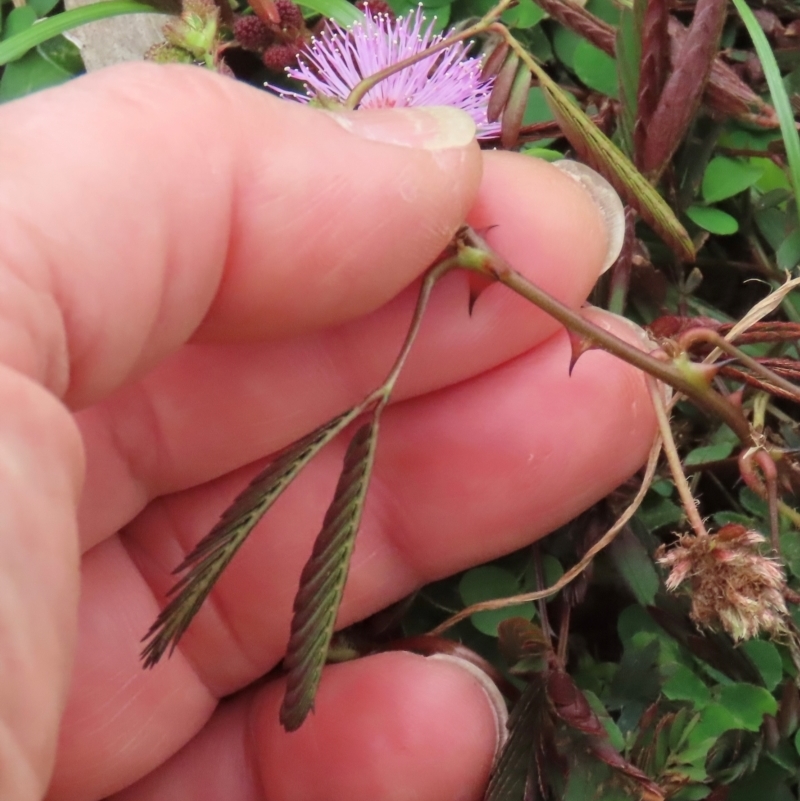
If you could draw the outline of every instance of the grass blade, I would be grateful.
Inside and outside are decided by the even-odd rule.
[[[792,107],[781,76],[774,54],[764,33],[753,13],[744,0],[732,0],[753,42],[757,54],[761,62],[774,107],[777,113],[788,162],[790,178],[794,192],[798,216],[800,221],[800,136],[795,124]]]
[[[151,5],[130,0],[104,0],[104,1],[66,11],[52,16],[41,21],[0,43],[0,67],[19,58],[31,49],[56,36],[87,23],[120,15],[140,13],[168,13]]]
[[[309,8],[325,17],[332,19],[336,22],[345,27],[364,20],[364,14],[357,8],[346,0],[302,0],[301,5],[305,7]]]
[[[250,484],[223,514],[220,520],[176,569],[176,573],[188,571],[169,592],[172,598],[142,640],[148,642],[141,655],[145,669],[153,667],[168,649],[171,653],[222,573],[255,526],[277,499],[315,455],[356,417],[357,412],[350,410],[325,424],[280,453]]]
[[[286,690],[280,713],[280,722],[288,732],[298,729],[312,709],[321,677],[343,592],[356,535],[361,519],[374,460],[381,405],[372,414],[371,420],[359,428],[349,445],[336,489],[311,555],[301,574],[299,590],[295,599],[290,639],[284,663],[288,673]]]

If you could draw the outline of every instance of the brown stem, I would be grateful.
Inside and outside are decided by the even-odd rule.
[[[635,514],[652,483],[661,450],[661,439],[657,436],[650,453],[641,485],[635,497],[614,524],[586,553],[578,563],[565,572],[557,582],[546,589],[504,598],[476,603],[457,613],[429,632],[433,636],[438,636],[459,622],[477,612],[501,609],[520,604],[546,598],[558,592],[583,573],[595,556],[611,543],[616,536]]]
[[[681,462],[673,436],[659,385],[653,378],[648,376],[647,382],[660,433],[663,440],[663,446],[666,458],[672,473],[674,482],[689,522],[697,537],[707,537],[708,533],[698,511],[696,502],[692,494],[687,480],[682,468]]]
[[[609,352],[687,395],[699,406],[722,419],[737,435],[745,445],[751,446],[755,444],[747,421],[740,411],[712,388],[693,381],[673,365],[661,361],[599,327],[536,286],[519,273],[491,249],[479,235],[470,229],[466,229],[461,238],[466,244],[461,253],[461,266],[490,275],[556,319],[571,331],[587,338]],[[469,254],[465,250],[476,251]]]
[[[683,349],[688,350],[697,342],[707,343],[732,356],[767,382],[779,388],[797,401],[800,401],[800,387],[785,379],[745,353],[717,332],[707,328],[696,328],[687,331],[679,337],[678,343]]]

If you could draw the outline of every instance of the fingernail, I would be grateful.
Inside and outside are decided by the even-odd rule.
[[[625,327],[631,334],[630,343],[640,346],[642,350],[648,352],[659,347],[647,331],[628,318],[611,312],[604,309],[587,304],[582,311],[585,316],[591,316],[593,322],[606,331],[619,334],[618,327]]]
[[[571,160],[554,161],[554,165],[567,174],[580,184],[590,196],[600,211],[607,234],[608,249],[601,273],[606,271],[616,260],[620,253],[624,242],[625,228],[624,207],[618,195],[609,182],[594,170],[582,163]]]
[[[468,114],[456,108],[444,106],[382,109],[351,111],[324,111],[348,132],[368,140],[406,147],[436,151],[467,146],[474,139],[476,130],[474,121]]]
[[[507,725],[508,719],[508,709],[504,698],[497,686],[484,671],[474,664],[461,657],[450,654],[432,654],[428,659],[446,662],[455,665],[467,673],[473,678],[483,691],[494,717],[496,726],[496,734],[495,755],[499,754],[507,739],[508,733]]]

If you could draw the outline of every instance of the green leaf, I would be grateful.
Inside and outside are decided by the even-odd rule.
[[[280,453],[249,485],[223,514],[219,522],[197,545],[174,572],[187,572],[170,591],[172,599],[162,611],[143,639],[148,643],[141,654],[145,667],[153,667],[168,649],[171,653],[225,568],[258,522],[283,492],[318,452],[350,423],[357,415],[351,410],[325,424]]]
[[[736,219],[725,212],[715,208],[702,206],[693,205],[686,209],[686,214],[695,224],[711,233],[719,235],[730,235],[738,232],[738,223]]]
[[[643,607],[637,604],[632,604],[624,609],[620,614],[617,621],[617,633],[626,650],[631,644],[634,636],[641,632],[648,632],[660,637],[667,636],[663,629],[658,625]]]
[[[697,709],[705,706],[711,699],[710,691],[703,681],[689,668],[681,664],[675,664],[671,674],[663,685],[662,691],[666,698],[676,701],[690,701]]]
[[[744,509],[755,516],[767,519],[769,512],[767,502],[747,487],[743,487],[739,494],[739,500]]]
[[[727,458],[732,452],[734,448],[734,443],[728,442],[720,442],[720,443],[698,447],[694,449],[688,454],[684,460],[684,465],[688,466],[702,464],[721,460]]]
[[[465,606],[490,600],[509,597],[520,593],[520,584],[516,577],[509,571],[495,565],[485,565],[468,571],[463,575],[459,583],[459,591]],[[535,615],[534,603],[528,602],[503,609],[479,612],[469,618],[476,629],[492,637],[497,636],[497,630],[500,623],[508,618],[519,617],[529,620]]]
[[[751,164],[760,167],[762,171],[762,175],[755,185],[758,190],[765,194],[779,190],[791,190],[791,186],[786,171],[769,159],[754,157],[750,159]]]
[[[682,508],[668,498],[659,497],[654,494],[648,493],[642,505],[636,514],[636,518],[649,530],[654,530],[669,525],[674,525],[683,519],[684,513]]]
[[[590,690],[582,689],[581,691],[592,709],[602,724],[605,729],[613,748],[620,752],[624,751],[625,745],[625,739],[617,724],[610,715],[602,701]]]
[[[34,9],[38,17],[44,17],[52,11],[58,4],[60,0],[27,0],[27,5]]]
[[[41,21],[15,35],[3,40],[0,44],[0,66],[19,58],[31,49],[53,37],[87,23],[120,15],[139,13],[163,13],[158,8],[131,0],[104,0],[57,14]]]
[[[800,578],[800,532],[794,530],[783,534],[780,537],[781,555],[787,567],[794,576]]]
[[[763,30],[745,0],[732,0],[753,42],[755,49],[760,60],[778,118],[786,152],[791,181],[794,189],[798,217],[800,221],[800,134],[796,128],[793,110],[774,54]]]
[[[303,0],[302,5],[315,11],[325,17],[332,19],[341,25],[346,27],[352,24],[364,20],[364,14],[353,5],[345,0]]]
[[[563,26],[559,25],[556,28],[552,36],[552,42],[554,51],[559,61],[574,72],[574,55],[577,48],[584,40],[581,36],[574,32]]]
[[[371,419],[359,428],[348,446],[333,500],[326,513],[321,530],[315,541],[312,553],[301,574],[300,585],[294,604],[290,638],[283,664],[287,672],[285,692],[279,719],[287,732],[298,729],[312,709],[326,659],[345,584],[356,536],[362,516],[373,465],[379,429],[380,413],[383,407],[379,406],[372,413]]]
[[[777,249],[776,254],[776,260],[778,268],[782,270],[792,270],[800,261],[800,228],[796,228],[784,239]]]
[[[739,722],[739,727],[751,731],[758,731],[766,714],[774,715],[777,711],[777,703],[774,697],[764,688],[745,683],[738,683],[721,687],[719,701]]]
[[[586,40],[582,40],[575,49],[573,58],[574,70],[579,79],[588,87],[615,99],[618,97],[617,65],[615,60]]]
[[[545,18],[546,14],[543,10],[531,0],[520,0],[519,4],[503,13],[501,17],[502,22],[511,28],[524,29],[529,29],[534,27]]]
[[[756,666],[764,681],[767,690],[773,691],[781,681],[783,676],[783,663],[781,655],[777,647],[770,642],[764,640],[752,639],[742,643],[741,648]]]
[[[38,52],[34,51],[28,53],[6,66],[0,78],[0,102],[4,102],[19,98],[39,90],[60,84],[70,79],[73,75],[45,59]]]
[[[37,20],[37,16],[35,10],[29,6],[25,5],[11,10],[6,19],[2,37],[2,40],[5,41],[17,35],[30,28]]]
[[[687,747],[680,752],[681,762],[692,763],[705,756],[721,734],[727,731],[741,728],[739,719],[720,703],[712,703],[703,707],[700,711],[700,719],[689,734]]]
[[[637,116],[639,79],[641,55],[641,15],[645,7],[645,3],[636,3],[633,9],[627,8],[622,9],[616,40],[616,58],[618,91],[620,102],[620,110],[619,119],[621,137],[627,157],[632,159],[634,151],[633,133]]]
[[[541,147],[529,146],[527,147],[523,147],[520,152],[528,156],[541,159],[550,162],[557,161],[564,158],[564,154],[559,151]]]
[[[620,574],[638,602],[644,606],[652,604],[658,591],[660,581],[652,560],[645,547],[630,528],[626,526],[609,546],[608,553],[615,567]]]
[[[707,165],[702,182],[702,193],[704,200],[708,203],[714,203],[737,195],[754,185],[762,176],[763,170],[744,159],[731,158],[726,156],[716,156]]]
[[[542,122],[548,122],[554,120],[554,116],[540,87],[537,86],[530,89],[523,119],[523,125],[530,125]],[[564,158],[563,153],[559,157]]]
[[[63,36],[57,36],[43,43],[37,47],[37,52],[46,60],[55,66],[74,76],[84,71],[83,60],[79,48]]]
[[[586,10],[603,21],[613,26],[617,26],[619,22],[620,10],[625,4],[623,1],[618,3],[613,0],[589,0],[585,5]]]
[[[711,788],[701,785],[694,785],[685,787],[678,791],[671,799],[671,801],[701,801],[701,799],[705,799],[711,792]]]

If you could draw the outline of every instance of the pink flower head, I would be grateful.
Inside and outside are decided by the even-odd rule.
[[[321,97],[343,102],[363,79],[425,50],[441,41],[444,35],[433,33],[433,22],[427,23],[420,6],[415,11],[395,20],[366,11],[364,20],[345,28],[333,22],[301,53],[298,67],[286,69],[289,76],[306,84],[306,95],[284,91],[280,94],[305,102]],[[393,74],[369,90],[360,103],[361,109],[443,105],[456,107],[468,113],[475,121],[479,138],[490,138],[499,135],[500,124],[487,122],[487,107],[493,79],[481,80],[482,59],[467,56],[469,43],[459,42]]]

